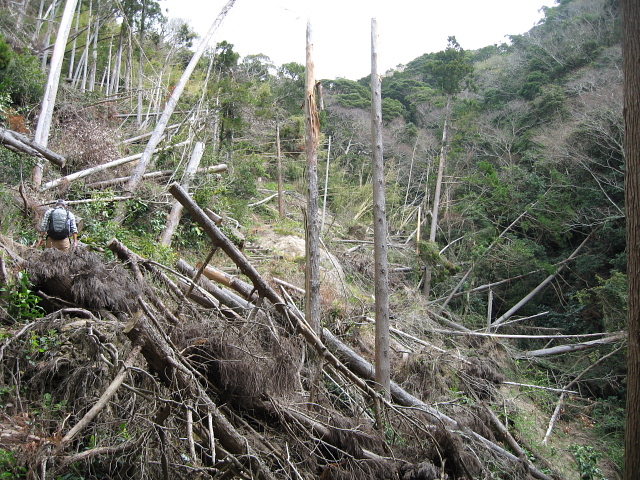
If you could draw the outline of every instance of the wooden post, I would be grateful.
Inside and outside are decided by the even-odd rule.
[[[386,398],[390,399],[389,310],[388,257],[385,180],[383,156],[381,78],[377,71],[377,26],[376,19],[372,19],[371,28],[371,74],[372,96],[372,127],[373,176],[374,248],[375,278],[375,310],[376,316],[375,333],[375,351],[376,381]]]

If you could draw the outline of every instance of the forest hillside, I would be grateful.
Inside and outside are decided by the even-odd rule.
[[[315,79],[313,94],[319,108],[317,166],[310,163],[306,65],[275,65],[264,54],[241,57],[227,41],[210,46],[181,21],[164,17],[160,0],[0,1],[0,478],[59,479],[201,478],[206,479],[613,479],[621,478],[625,414],[627,293],[620,21],[619,0],[563,0],[543,10],[539,24],[506,43],[469,51],[451,35],[446,50],[425,54],[382,75],[382,144],[386,193],[391,371],[390,392],[375,383],[375,297],[372,104],[371,79]],[[38,232],[44,213],[64,198],[79,227],[79,243],[68,252],[40,246]],[[320,227],[319,286],[309,280],[308,234],[312,221]],[[317,218],[308,217],[311,173],[317,173]],[[320,328],[307,317],[310,302],[320,305]],[[228,2],[217,21],[234,5]]]

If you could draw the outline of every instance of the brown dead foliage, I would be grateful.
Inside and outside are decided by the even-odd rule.
[[[68,253],[52,248],[41,251],[34,251],[27,259],[26,267],[35,290],[40,290],[45,294],[53,298],[45,300],[43,305],[50,308],[60,301],[64,304],[95,310],[107,310],[119,316],[130,314],[137,310],[136,299],[142,289],[132,278],[130,272],[117,262],[106,263],[99,255],[82,248],[77,248]]]

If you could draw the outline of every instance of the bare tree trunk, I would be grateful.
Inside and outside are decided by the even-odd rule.
[[[133,58],[132,34],[130,28],[127,28],[127,32],[128,37],[127,44],[127,59],[125,71],[124,82],[124,91],[132,91],[132,80]]]
[[[28,1],[29,0],[22,0],[22,1],[19,8],[18,17],[16,24],[16,31],[22,31],[24,20],[26,13],[26,9]]]
[[[170,246],[172,239],[181,217],[183,208],[181,204],[176,200],[174,200],[171,212],[168,214],[166,225],[161,236],[161,245]],[[204,143],[200,142],[197,142],[194,148],[185,172],[185,176],[182,184],[184,189],[188,190],[195,173],[199,166],[204,150]]]
[[[40,31],[42,27],[42,23],[44,19],[43,15],[44,11],[44,8],[45,0],[40,0],[38,15],[36,22],[36,28],[34,29],[34,33],[31,40],[33,44],[37,43],[38,38],[40,34]]]
[[[625,194],[627,229],[627,240],[628,310],[627,314],[628,332],[628,360],[625,449],[625,457],[624,480],[631,480],[636,478],[640,469],[640,3],[632,0],[621,0],[623,38],[622,39],[624,84],[624,104],[623,113],[625,124],[625,138],[624,142],[626,159]]]
[[[324,194],[323,203],[322,217],[320,231],[321,233],[324,229],[326,211],[329,174],[330,159],[331,147],[331,136],[329,136],[328,139],[327,160],[325,176]]]
[[[43,72],[46,72],[46,69],[49,52],[51,38],[53,27],[55,23],[57,13],[59,5],[58,0],[53,0],[49,11],[50,15],[47,24],[47,28],[44,41],[43,42],[43,48],[41,62],[41,67]]]
[[[433,243],[436,241],[440,201],[444,169],[446,161],[447,147],[447,136],[450,113],[450,96],[447,101],[440,156],[434,196],[430,232],[429,241]],[[430,290],[432,274],[432,267],[427,264],[425,271],[423,289],[423,295],[428,299],[430,295]]]
[[[113,38],[113,34],[110,40],[108,53],[107,58],[107,65],[105,70],[106,74],[106,80],[105,93],[107,96],[110,95],[112,88],[112,83],[111,64],[112,60]]]
[[[320,320],[321,302],[320,288],[319,241],[318,190],[318,164],[317,153],[320,131],[320,125],[316,101],[316,88],[314,75],[313,48],[311,26],[308,21],[306,33],[306,88],[305,103],[306,125],[307,205],[305,235],[306,239],[305,246],[306,255],[305,286],[306,291],[305,304],[305,317],[315,335],[320,338],[322,333]],[[308,348],[308,354],[309,362],[312,373],[312,385],[309,397],[309,405],[314,403],[318,388],[322,375],[322,363],[321,358],[313,348]]]
[[[278,179],[278,209],[280,217],[285,218],[284,197],[283,179],[282,162],[282,156],[280,138],[280,133],[279,122],[276,126],[276,141],[277,157]]]
[[[619,342],[625,339],[623,334],[618,334],[595,340],[574,344],[561,345],[532,351],[523,352],[517,356],[523,358],[530,358],[547,356],[573,352],[592,348],[603,345]]]
[[[92,55],[91,67],[89,75],[89,80],[88,91],[94,91],[96,87],[97,64],[98,62],[98,39],[100,27],[100,0],[98,0],[96,12],[96,18],[94,28]],[[91,22],[91,12],[92,2],[90,2],[90,11],[89,22]]]
[[[462,286],[466,280],[471,274],[475,266],[476,265],[472,264],[465,274],[455,287],[447,297],[443,303],[438,309],[437,313],[442,313],[447,306],[451,299],[455,296],[457,292]],[[500,239],[504,237],[509,230],[522,218],[528,213],[529,208],[522,213],[509,226],[505,228],[502,232],[487,248],[484,252],[485,255],[495,246]],[[530,205],[533,207],[537,202],[537,201]]]
[[[114,78],[113,83],[110,94],[116,96],[120,89],[120,77],[124,44],[124,31],[122,26],[119,34],[118,47],[116,59],[116,65],[115,63],[113,78]]]
[[[135,193],[142,176],[151,162],[153,153],[161,139],[170,118],[185,87],[199,60],[206,49],[211,38],[228,12],[234,4],[236,0],[229,0],[225,5],[196,50],[171,96],[167,102],[165,108],[143,153],[142,156],[125,188],[126,192]],[[124,218],[124,206],[118,213],[116,217],[116,221],[122,221]]]
[[[38,157],[46,159],[60,167],[64,167],[66,160],[65,158],[50,150],[41,146],[22,134],[9,130],[0,127],[0,143],[15,151],[19,151]]]
[[[375,281],[375,311],[376,315],[375,332],[375,364],[376,370],[375,377],[378,387],[386,398],[390,399],[389,293],[388,278],[388,256],[385,177],[384,170],[382,132],[382,111],[381,78],[377,70],[377,24],[376,19],[372,19],[371,26],[371,74],[372,96],[372,122],[371,126],[373,159],[373,179],[374,247]]]
[[[306,95],[305,99],[306,127],[307,175],[306,256],[306,270],[305,274],[306,292],[306,318],[316,334],[320,335],[320,286],[319,263],[318,192],[318,177],[317,152],[320,129],[315,92],[314,64],[312,55],[313,45],[311,39],[311,25],[307,23],[306,56]]]
[[[137,114],[136,123],[139,128],[142,124],[143,93],[144,60],[145,55],[144,52],[145,15],[146,11],[147,0],[141,0],[142,5],[140,21],[139,36],[138,43],[140,48],[138,62],[138,91]]]
[[[35,136],[35,142],[46,148],[48,144],[48,138],[51,126],[54,107],[61,73],[63,58],[77,0],[67,0],[59,28],[52,56],[51,64],[40,115],[37,126]],[[33,182],[36,188],[40,186],[42,182],[44,164],[39,160],[33,171]]]
[[[82,4],[80,1],[76,14],[76,19],[74,31],[74,36],[69,61],[69,68],[68,79],[73,79],[73,72],[76,53],[77,39],[79,28],[79,24]]]
[[[127,176],[125,177],[119,177],[92,183],[86,184],[87,187],[92,188],[102,188],[124,183],[131,177]],[[175,174],[175,170],[171,169],[172,170],[163,170],[147,173],[143,175],[143,178],[148,179],[154,178],[157,179],[167,179]],[[212,166],[200,168],[196,169],[196,173],[208,174],[213,173],[217,173],[227,171],[227,164],[220,164]]]
[[[92,4],[90,1],[89,6],[89,15],[86,30],[86,36],[85,45],[80,58],[76,65],[75,71],[72,77],[72,86],[77,87],[82,77],[81,77],[86,70],[86,65],[88,61],[89,51],[89,46],[91,42],[92,36],[92,28],[91,24],[92,20]]]

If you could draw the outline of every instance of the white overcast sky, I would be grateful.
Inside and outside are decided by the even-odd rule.
[[[371,73],[371,20],[376,18],[378,38],[378,72],[383,73],[389,69],[408,62],[425,53],[435,52],[445,49],[448,36],[455,36],[462,48],[469,50],[508,41],[507,35],[522,34],[531,29],[543,16],[541,7],[556,5],[555,0],[315,0],[237,0],[211,41],[212,46],[223,40],[228,41],[241,56],[264,53],[278,66],[292,61],[305,65],[307,21],[310,25],[316,79],[332,79],[340,77],[357,80]],[[160,0],[160,5],[168,17],[184,19],[202,36],[208,31],[227,0]]]

